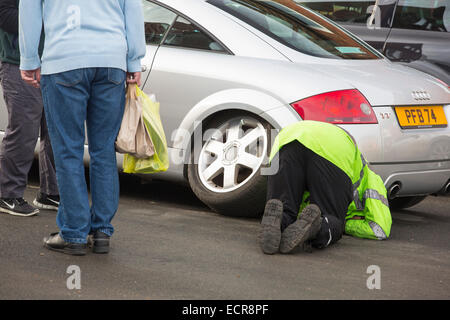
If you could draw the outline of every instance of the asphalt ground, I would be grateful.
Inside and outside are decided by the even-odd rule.
[[[42,238],[57,230],[54,211],[42,210],[38,216],[27,218],[16,217],[0,213],[0,300],[202,300],[416,300],[449,300],[450,294],[450,197],[429,197],[412,209],[393,212],[393,225],[390,239],[385,241],[366,240],[345,236],[332,247],[310,253],[299,250],[292,254],[263,255],[257,243],[259,219],[228,218],[212,212],[196,198],[188,187],[158,181],[142,184],[138,178],[121,174],[121,196],[119,209],[114,221],[115,233],[111,241],[111,252],[105,256],[89,252],[86,256],[76,257],[49,251],[42,246]],[[36,170],[32,171],[25,197],[31,203],[38,190]]]

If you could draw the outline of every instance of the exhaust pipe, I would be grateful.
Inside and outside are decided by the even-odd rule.
[[[398,193],[401,189],[401,183],[397,181],[398,182],[394,182],[388,189],[388,194],[387,194],[389,199],[393,199],[396,198]]]

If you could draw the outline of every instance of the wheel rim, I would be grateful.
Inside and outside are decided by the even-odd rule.
[[[255,119],[247,117],[242,118],[234,118],[229,120],[216,129],[212,129],[209,137],[200,152],[198,164],[198,171],[201,182],[208,189],[212,191],[221,193],[230,192],[239,188],[249,181],[258,171],[266,156],[267,150],[267,133],[262,123]]]

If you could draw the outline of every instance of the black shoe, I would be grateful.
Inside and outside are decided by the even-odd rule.
[[[59,206],[60,198],[59,196],[48,195],[43,193],[39,193],[36,197],[33,202],[33,205],[39,208],[44,209],[51,210],[55,210],[57,211]]]
[[[109,248],[110,236],[102,232],[97,230],[91,234],[91,238],[90,243],[92,247],[93,253],[104,254],[109,253]]]
[[[61,237],[59,233],[52,233],[49,237],[45,237],[43,240],[44,247],[50,250],[59,252],[67,254],[79,256],[86,255],[87,251],[87,245],[79,243],[71,243],[67,242]]]
[[[39,209],[35,208],[30,205],[22,198],[18,198],[12,199],[3,198],[1,199],[0,200],[0,212],[4,212],[15,216],[20,216],[27,217],[35,215],[39,213]]]
[[[259,236],[259,243],[262,250],[265,254],[273,254],[278,252],[280,244],[281,236],[281,222],[283,211],[283,204],[280,200],[274,199],[270,199],[266,204],[264,214],[261,223],[261,228]]]
[[[318,206],[314,204],[310,204],[301,213],[299,219],[287,227],[283,232],[281,237],[280,248],[280,253],[288,253],[292,251],[295,247],[303,245],[307,241],[313,239],[320,230],[321,222],[321,212]]]

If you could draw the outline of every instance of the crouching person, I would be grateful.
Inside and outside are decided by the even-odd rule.
[[[260,246],[264,254],[289,253],[299,246],[325,248],[338,241],[344,233],[358,237],[372,239],[388,239],[392,222],[384,184],[381,178],[370,169],[352,137],[344,130],[333,124],[313,121],[302,121],[284,128],[276,138],[270,157],[272,164],[278,156],[279,166],[277,173],[268,177],[267,202],[261,224],[259,239]]]

